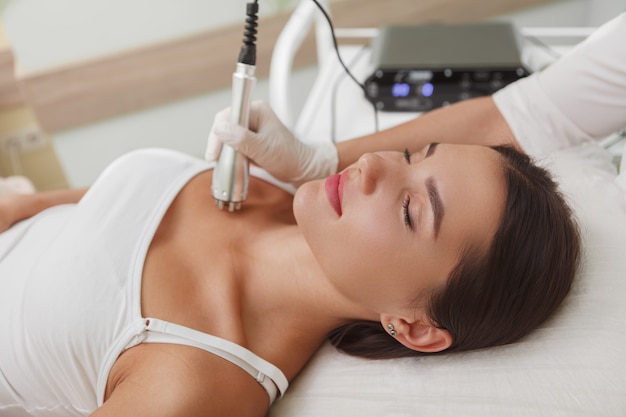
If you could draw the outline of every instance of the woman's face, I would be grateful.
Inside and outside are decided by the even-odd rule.
[[[420,295],[445,285],[448,276],[465,248],[474,247],[486,251],[499,225],[506,197],[506,188],[500,155],[486,146],[433,144],[416,154],[406,155],[400,152],[383,152],[366,154],[338,175],[305,184],[299,188],[294,201],[294,212],[299,225],[317,260],[333,285],[346,297],[374,313],[405,314],[410,309],[415,309],[415,301]]]

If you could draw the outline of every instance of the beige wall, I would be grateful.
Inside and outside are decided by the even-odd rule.
[[[0,176],[23,175],[29,178],[38,190],[47,190],[67,187],[68,183],[49,135],[41,130],[34,111],[24,99],[14,75],[14,59],[11,45],[0,26]],[[32,142],[26,143],[29,138],[37,141],[38,146],[33,146]],[[24,138],[22,143],[19,138]]]

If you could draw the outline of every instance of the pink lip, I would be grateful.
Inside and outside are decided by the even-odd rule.
[[[338,215],[341,217],[342,213],[342,200],[344,181],[344,174],[333,174],[326,179],[325,185],[325,189],[327,197],[331,205]]]

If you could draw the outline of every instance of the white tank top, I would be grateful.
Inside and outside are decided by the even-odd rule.
[[[56,206],[16,225],[0,236],[0,415],[87,416],[102,404],[109,372],[116,359],[124,350],[143,342],[174,343],[195,346],[227,359],[244,369],[266,389],[271,401],[287,389],[288,381],[278,368],[246,349],[231,342],[178,325],[141,316],[140,299],[141,275],[147,250],[164,214],[179,191],[197,174],[212,167],[207,162],[174,151],[150,149],[132,152],[118,159],[106,169],[78,204]],[[279,186],[279,183],[260,170],[252,168],[251,173]]]

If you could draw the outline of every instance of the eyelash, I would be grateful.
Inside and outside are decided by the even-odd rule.
[[[404,221],[405,225],[409,227],[412,231],[413,229],[413,222],[412,220],[409,212],[410,196],[407,195],[404,200],[402,204]]]
[[[406,161],[410,164],[411,160],[411,154],[408,149],[405,149],[403,154]]]
[[[413,231],[413,222],[409,212],[410,197],[411,196],[407,195],[404,200],[402,204],[404,221],[405,225],[409,227]],[[408,164],[412,163],[411,162],[411,155],[408,149],[405,149],[403,155]]]

